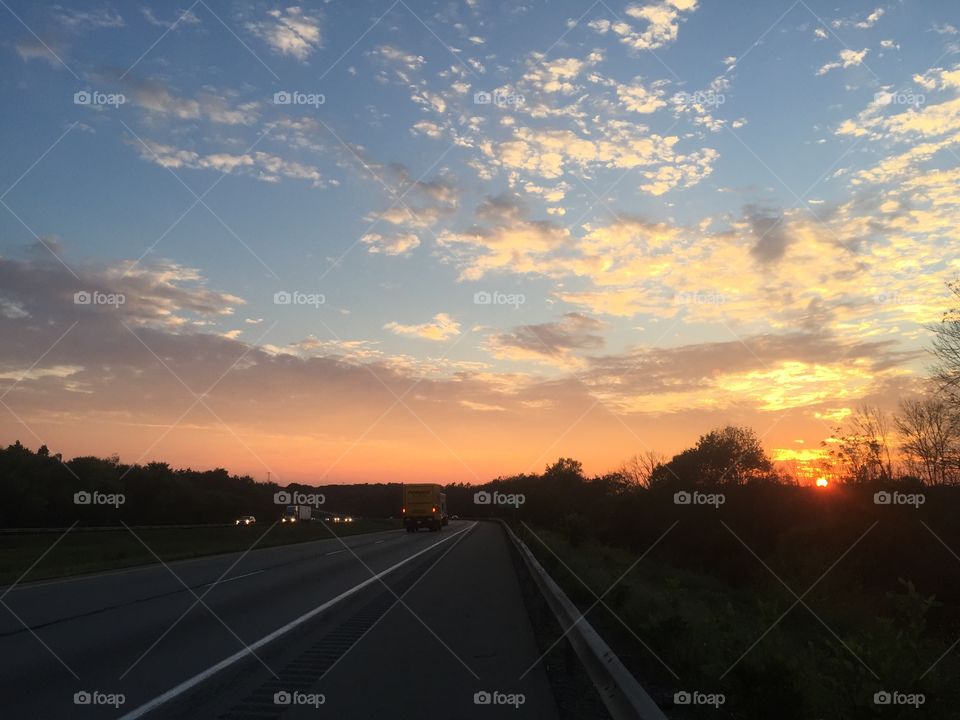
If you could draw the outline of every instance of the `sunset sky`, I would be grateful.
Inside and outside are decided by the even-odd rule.
[[[672,455],[718,424],[750,424],[776,458],[811,457],[836,422],[863,400],[894,408],[899,397],[915,391],[928,368],[927,330],[949,303],[944,283],[960,272],[960,10],[953,1],[897,0],[878,2],[663,0],[648,2],[343,1],[290,5],[254,2],[44,4],[2,0],[0,15],[0,443],[46,444],[67,456],[119,454],[124,463],[154,460],[301,482],[428,480],[478,482],[500,474],[536,471],[563,454],[597,474],[650,447]]]

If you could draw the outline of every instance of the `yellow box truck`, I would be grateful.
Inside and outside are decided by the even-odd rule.
[[[403,497],[402,514],[404,526],[408,532],[415,532],[421,527],[426,527],[433,531],[440,531],[441,527],[448,524],[446,497],[440,484],[404,484],[403,489]]]

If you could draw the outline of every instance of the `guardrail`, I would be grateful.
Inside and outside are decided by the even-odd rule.
[[[499,520],[511,539],[568,638],[614,720],[669,720],[657,705],[540,563],[526,545],[504,521]]]

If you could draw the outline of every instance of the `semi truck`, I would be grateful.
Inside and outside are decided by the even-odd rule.
[[[403,503],[401,512],[405,529],[409,532],[415,532],[422,527],[426,527],[433,531],[440,531],[442,527],[448,524],[446,497],[440,484],[403,484]]]
[[[312,507],[308,505],[287,505],[281,518],[281,523],[291,523],[304,522],[312,520]]]

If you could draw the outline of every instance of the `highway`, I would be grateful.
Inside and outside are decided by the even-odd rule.
[[[0,684],[3,718],[223,718],[232,720],[278,718],[557,718],[558,713],[522,597],[507,538],[497,524],[454,521],[440,533],[393,531],[351,536],[80,577],[0,589]]]

